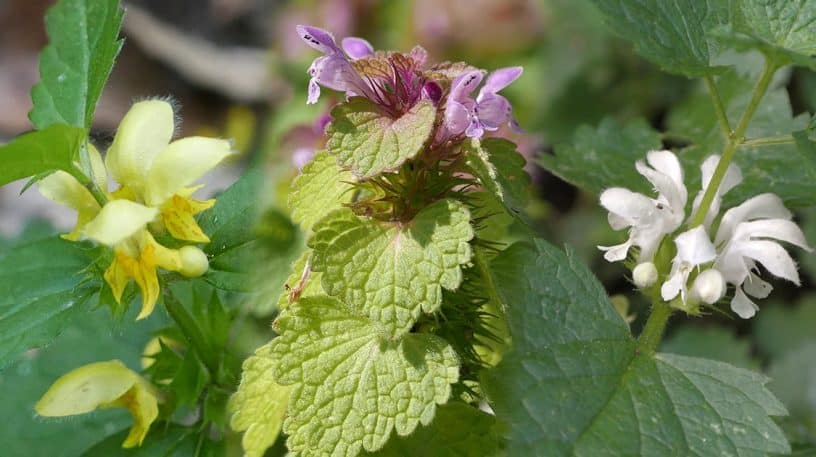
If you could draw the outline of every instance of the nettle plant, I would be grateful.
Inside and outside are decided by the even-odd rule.
[[[304,43],[321,53],[309,68],[307,103],[317,103],[322,87],[345,97],[331,111],[324,149],[307,158],[289,193],[290,215],[307,239],[285,287],[270,296],[264,285],[265,246],[255,204],[260,172],[251,171],[217,199],[197,200],[195,182],[232,153],[229,141],[197,137],[174,140],[177,111],[166,99],[148,99],[132,105],[108,148],[88,138],[95,107],[122,44],[118,37],[123,12],[115,0],[61,0],[46,16],[50,42],[40,57],[41,82],[32,90],[34,130],[0,148],[0,185],[28,177],[44,196],[77,211],[77,226],[64,236],[24,242],[0,254],[0,352],[5,366],[30,348],[42,347],[100,303],[122,317],[133,303],[140,304],[135,326],[164,310],[171,319],[148,339],[142,370],[118,360],[99,360],[77,367],[55,380],[33,408],[42,417],[83,414],[99,408],[124,407],[133,415],[132,426],[91,447],[85,455],[111,455],[136,446],[147,455],[228,454],[230,438],[239,431],[245,455],[353,456],[362,455],[543,455],[621,456],[708,455],[757,456],[790,453],[788,441],[773,419],[787,410],[766,388],[767,377],[723,363],[657,352],[670,315],[723,312],[750,319],[773,288],[762,276],[800,283],[788,246],[811,251],[788,206],[813,206],[816,154],[807,117],[793,117],[786,94],[773,77],[789,64],[816,68],[816,1],[595,1],[613,30],[634,43],[637,51],[669,72],[703,80],[707,93],[696,93],[669,113],[664,134],[641,121],[578,129],[574,141],[541,158],[541,165],[598,197],[613,229],[629,232],[623,244],[602,247],[604,258],[630,267],[633,286],[651,302],[651,313],[637,338],[610,302],[601,284],[568,246],[563,250],[533,236],[524,212],[530,198],[524,159],[502,134],[518,128],[509,101],[499,93],[523,74],[519,66],[487,72],[464,63],[431,63],[421,46],[407,52],[377,51],[363,38],[347,38],[338,43],[329,32],[308,25],[296,28]],[[244,360],[231,344],[247,295],[279,310],[271,326],[276,336]],[[734,68],[733,51],[758,52],[765,60],[761,72]]]

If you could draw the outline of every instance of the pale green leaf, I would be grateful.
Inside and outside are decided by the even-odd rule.
[[[708,31],[719,25],[728,23],[733,15],[729,0],[593,0],[594,4],[600,9],[612,30],[633,43],[637,52],[669,72],[692,77],[698,77],[716,72],[718,68],[712,65],[711,60],[716,54],[716,45],[708,37]]]
[[[480,142],[475,140],[470,144],[466,146],[467,162],[469,168],[484,187],[495,195],[498,200],[504,205],[509,214],[516,216],[522,214],[529,199],[531,180],[524,168],[526,161],[516,149],[515,143],[499,138],[487,138]]]
[[[123,16],[118,0],[61,0],[47,12],[45,20],[50,43],[41,52],[39,65],[41,80],[32,90],[33,109],[28,116],[37,129],[43,129],[54,124],[61,123],[82,128],[90,128],[97,102],[123,42],[118,38]]]
[[[351,173],[342,169],[337,165],[335,157],[326,151],[320,151],[313,157],[312,161],[305,165],[300,174],[292,183],[288,203],[294,221],[300,224],[304,230],[309,231],[316,222],[333,210],[342,207],[342,204],[350,202],[353,195],[353,177]]]
[[[267,344],[256,350],[255,354],[244,361],[242,371],[242,379],[237,391],[230,400],[230,409],[233,413],[230,425],[234,431],[243,431],[242,446],[246,457],[262,457],[265,451],[274,444],[282,426],[288,403],[291,386],[281,386],[275,381],[274,370],[277,360],[271,349],[271,344]]]
[[[284,289],[278,300],[278,309],[284,309],[292,302],[294,302],[303,297],[319,295],[325,295],[321,282],[322,273],[311,270],[311,263],[312,251],[306,250],[301,255],[292,265],[292,271],[290,275],[286,280]]]
[[[350,169],[357,176],[363,178],[373,177],[387,171],[394,171],[407,160],[417,156],[432,132],[437,110],[431,101],[424,100],[420,101],[406,113],[396,119],[381,110],[376,104],[362,97],[353,97],[348,101],[339,105],[332,110],[333,119],[327,129],[328,140],[327,145],[329,152],[336,156],[339,164]]]
[[[758,456],[788,452],[790,448],[781,431],[769,416],[785,415],[786,409],[763,385],[769,381],[764,376],[719,362],[666,354],[649,355],[638,351],[625,323],[614,310],[601,285],[570,251],[565,253],[541,240],[531,244],[516,244],[500,255],[493,264],[494,281],[507,308],[513,347],[498,366],[487,374],[484,383],[498,418],[506,422],[509,429],[508,455],[586,456],[706,456],[711,455]]]
[[[413,433],[407,437],[392,438],[382,450],[368,455],[375,457],[398,457],[427,455],[433,449],[433,457],[493,457],[499,455],[499,443],[500,439],[494,417],[464,403],[453,401],[439,408],[433,421],[428,427],[420,427]]]
[[[439,337],[426,334],[408,334],[395,340],[388,329],[333,298],[325,297],[305,297],[286,310],[274,324],[281,335],[271,342],[272,354],[280,360],[274,374],[279,383],[293,386],[283,430],[288,434],[287,447],[302,457],[330,455],[352,457],[364,450],[372,452],[382,448],[394,431],[402,437],[412,433],[419,424],[428,425],[433,420],[437,405],[446,403],[451,393],[450,385],[458,380],[458,358],[451,346]]]
[[[337,297],[381,323],[396,336],[409,330],[423,311],[427,313],[435,311],[440,305],[442,289],[455,290],[462,280],[461,266],[470,260],[471,250],[469,242],[474,236],[469,212],[463,204],[454,200],[441,200],[426,207],[407,223],[388,223],[369,218],[358,217],[347,209],[335,211],[314,226],[314,235],[308,242],[313,251],[312,269],[322,273],[322,284],[327,293]]]
[[[13,181],[56,170],[71,170],[74,162],[78,155],[86,134],[83,129],[69,126],[60,123],[44,130],[32,132],[19,136],[9,143],[0,147],[0,187]]]
[[[608,187],[621,186],[646,193],[650,191],[649,183],[635,171],[635,161],[644,159],[648,151],[662,148],[661,136],[642,119],[638,119],[623,125],[611,118],[606,118],[595,128],[588,126],[582,126],[575,132],[572,143],[556,146],[554,155],[542,155],[539,160],[539,164],[564,180],[592,193],[598,194]]]

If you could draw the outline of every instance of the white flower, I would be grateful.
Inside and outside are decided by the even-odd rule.
[[[710,227],[712,222],[719,213],[722,197],[726,193],[742,182],[743,178],[740,170],[735,164],[730,164],[715,194],[705,218],[704,223],[705,227]],[[693,201],[692,219],[695,215],[711,181],[716,168],[720,160],[720,155],[711,155],[701,164],[702,188]]]
[[[672,262],[672,268],[668,280],[661,286],[661,296],[666,301],[672,300],[680,293],[682,301],[686,303],[688,278],[693,269],[706,263],[714,261],[716,257],[716,250],[703,226],[699,226],[680,234],[674,240],[678,252]]]
[[[650,262],[644,262],[637,265],[632,271],[633,277],[633,281],[637,287],[642,289],[650,287],[655,284],[658,278],[658,272],[654,263]]]
[[[735,295],[731,303],[732,310],[743,318],[751,318],[759,308],[747,297],[766,298],[773,287],[754,273],[759,263],[773,275],[800,285],[796,264],[784,247],[774,240],[787,242],[811,252],[801,229],[791,219],[792,215],[784,206],[780,198],[773,194],[767,193],[756,196],[729,210],[723,216],[715,240],[720,252],[714,267],[721,272],[726,282],[736,285]]]
[[[635,246],[640,248],[639,262],[644,262],[652,259],[663,237],[677,229],[684,220],[684,209],[687,199],[687,191],[683,182],[682,168],[676,156],[670,151],[650,151],[647,155],[648,165],[642,161],[636,162],[636,168],[640,174],[647,178],[659,195],[656,199],[622,188],[609,188],[600,195],[600,204],[609,211],[608,221],[614,230],[630,228],[629,239],[623,244],[607,247],[599,246],[605,253],[604,258],[611,262],[625,260],[630,247]]]
[[[715,303],[723,297],[726,291],[726,283],[721,273],[717,270],[712,268],[701,272],[694,281],[691,291],[689,293],[691,300],[695,302],[702,302],[710,305]]]

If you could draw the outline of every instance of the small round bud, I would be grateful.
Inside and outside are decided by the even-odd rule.
[[[633,271],[633,281],[638,288],[648,288],[655,284],[658,278],[658,272],[655,265],[651,262],[645,262],[637,265]]]
[[[206,254],[200,249],[194,246],[184,246],[179,251],[179,255],[181,260],[182,266],[179,273],[187,277],[197,277],[203,275],[208,270],[209,264]]]
[[[715,269],[710,269],[704,271],[697,276],[690,292],[691,300],[700,301],[707,304],[713,304],[720,300],[724,295],[726,290],[726,283],[721,273]]]

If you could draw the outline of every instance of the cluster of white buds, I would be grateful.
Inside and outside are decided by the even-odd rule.
[[[662,280],[660,291],[662,299],[688,311],[696,310],[700,303],[711,305],[725,297],[728,283],[735,287],[730,308],[742,318],[751,318],[759,308],[748,296],[765,299],[773,288],[759,277],[758,264],[773,275],[800,284],[796,264],[780,242],[786,242],[811,252],[800,228],[792,220],[792,215],[778,196],[768,193],[758,195],[727,211],[718,219],[722,196],[742,181],[741,171],[733,164],[729,166],[715,192],[701,224],[674,235],[674,256],[670,267],[654,264],[655,257],[666,236],[676,233],[683,223],[688,194],[684,184],[681,163],[671,151],[650,151],[645,162],[637,161],[636,168],[653,186],[658,195],[653,198],[622,188],[609,188],[600,195],[601,205],[609,211],[609,223],[616,230],[629,229],[629,239],[620,245],[600,248],[609,262],[625,260],[631,247],[640,248],[632,280],[638,288],[650,288]],[[720,160],[720,156],[710,156],[701,166],[703,187],[693,202],[689,223],[694,220]]]

